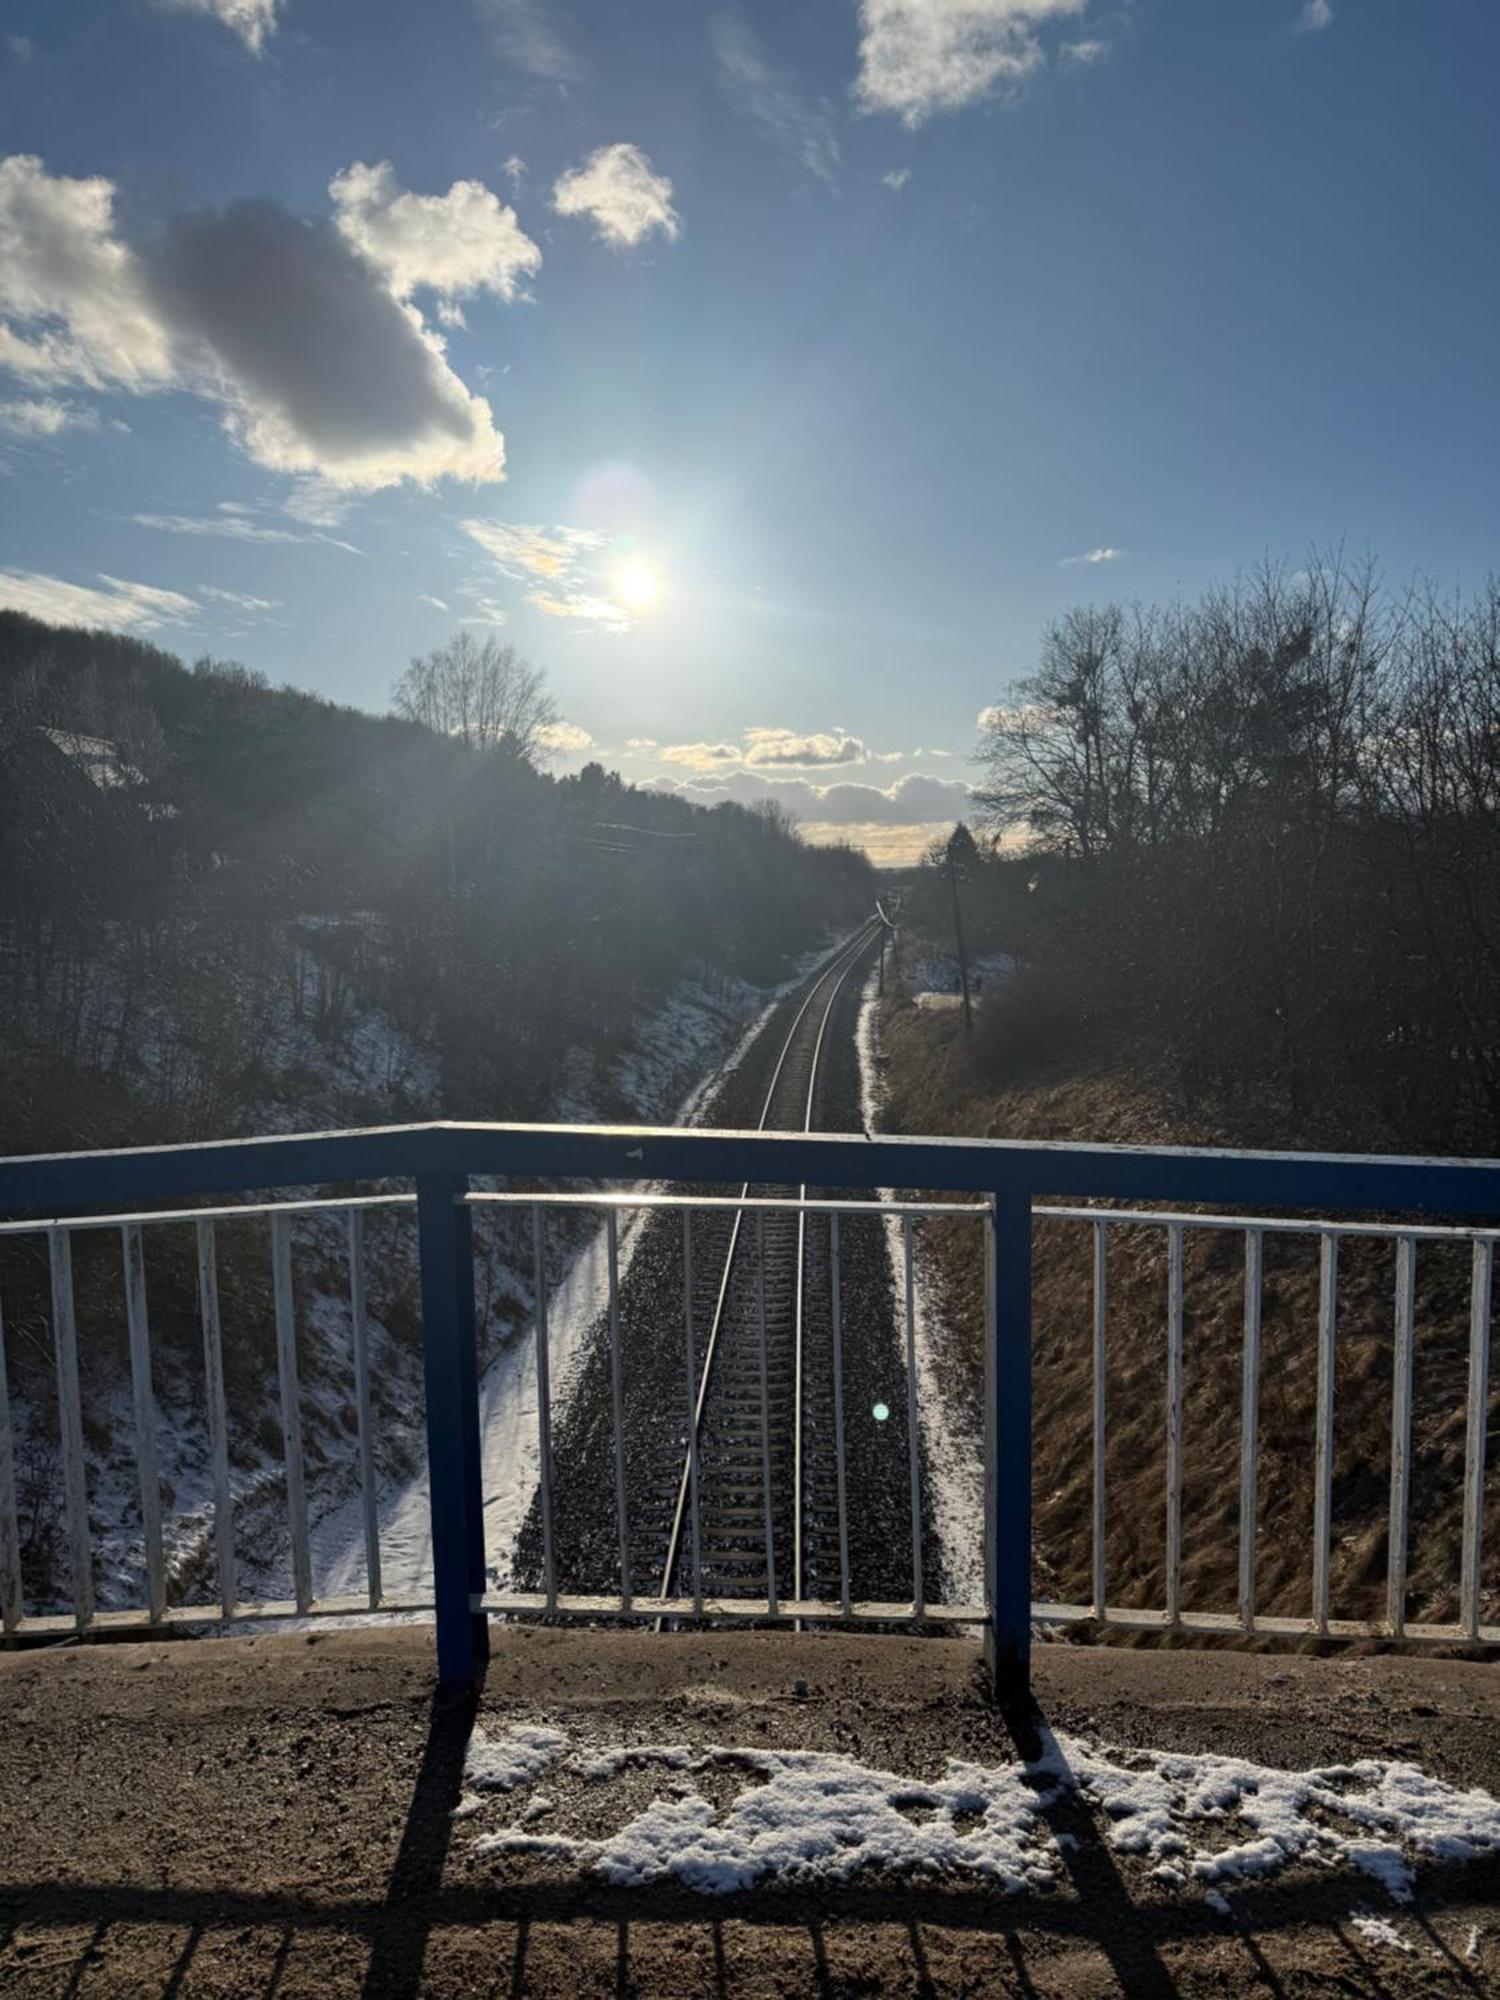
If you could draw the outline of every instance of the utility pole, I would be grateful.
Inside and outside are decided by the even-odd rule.
[[[957,954],[960,976],[964,1019],[966,1031],[972,1033],[973,1019],[967,960],[958,890],[957,839],[956,834],[950,838],[947,850],[947,870],[950,888]]]

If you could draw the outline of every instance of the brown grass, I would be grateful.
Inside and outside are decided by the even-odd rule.
[[[888,1129],[939,1134],[1148,1143],[1234,1143],[1232,1134],[1189,1124],[1136,1082],[1112,1073],[1038,1076],[996,1092],[977,1079],[960,1020],[894,1000],[884,1014]],[[1165,1602],[1165,1457],[1166,1245],[1163,1230],[1113,1229],[1108,1256],[1106,1563],[1111,1604],[1160,1608]],[[1234,1611],[1237,1581],[1244,1238],[1237,1232],[1188,1231],[1185,1253],[1183,1603],[1185,1610]],[[1091,1232],[1079,1224],[1039,1225],[1034,1236],[1034,1498],[1038,1594],[1078,1604],[1090,1601]],[[1377,1618],[1384,1615],[1394,1326],[1394,1244],[1354,1240],[1340,1249],[1331,1609],[1335,1617]],[[1310,1614],[1318,1306],[1318,1239],[1267,1238],[1265,1247],[1256,1590],[1265,1614]],[[1424,1246],[1418,1260],[1408,1616],[1418,1622],[1458,1616],[1469,1282],[1468,1246]],[[927,1237],[972,1399],[982,1384],[983,1280],[969,1225],[934,1223]],[[1500,1554],[1500,1480],[1491,1479],[1484,1545]],[[1482,1615],[1500,1613],[1500,1591],[1485,1589]]]

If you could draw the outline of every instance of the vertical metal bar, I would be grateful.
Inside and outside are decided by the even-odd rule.
[[[985,1350],[985,1563],[989,1622],[986,1633],[986,1663],[996,1692],[1007,1698],[1025,1697],[1029,1690],[1031,1630],[1031,1210],[1029,1194],[996,1193],[987,1225],[994,1246],[987,1262],[988,1310]]]
[[[689,1515],[695,1613],[701,1616],[703,1609],[697,1413],[697,1375],[694,1339],[692,1210],[683,1209],[683,1315],[688,1416]]]
[[[481,1606],[486,1582],[476,1360],[472,1224],[465,1177],[435,1173],[417,1176],[424,1375],[439,1684],[452,1690],[473,1689],[488,1651],[487,1621]]]
[[[1494,1239],[1475,1239],[1473,1246],[1461,1590],[1461,1622],[1468,1637],[1478,1638],[1481,1606],[1481,1557],[1489,1388]]]
[[[1107,1223],[1100,1221],[1091,1224],[1093,1243],[1092,1440],[1092,1584],[1094,1617],[1103,1620],[1106,1610],[1106,1433],[1107,1411],[1106,1347],[1107,1319]]]
[[[365,1263],[364,1210],[352,1207],[347,1213],[348,1257],[351,1329],[361,1493],[367,1573],[367,1600],[371,1610],[378,1608],[382,1594],[381,1558],[378,1516],[378,1497],[368,1351],[368,1320]]]
[[[302,1425],[296,1351],[295,1315],[291,1257],[291,1218],[282,1212],[270,1216],[274,1310],[277,1342],[279,1388],[295,1602],[299,1611],[308,1610],[312,1601],[311,1567],[304,1471]]]
[[[1166,1392],[1166,1610],[1170,1625],[1180,1622],[1181,1602],[1182,1510],[1182,1393],[1184,1325],[1183,1224],[1167,1224],[1168,1245],[1167,1379]]]
[[[627,1483],[624,1436],[621,1339],[620,1325],[617,1210],[611,1208],[606,1211],[611,1389],[611,1397],[622,1610],[627,1612],[631,1609],[632,1595],[628,1524]]]
[[[905,1341],[907,1388],[907,1412],[914,1619],[921,1620],[925,1614],[925,1587],[923,1565],[920,1437],[918,1427],[917,1364],[916,1358],[914,1265],[911,1215],[903,1217],[904,1280],[905,1286]]]
[[[840,1215],[835,1211],[830,1218],[831,1311],[838,1530],[840,1570],[840,1603],[842,1612],[847,1618],[851,1608],[851,1588],[847,1512],[847,1482],[843,1366],[840,1253]]]
[[[768,1615],[775,1618],[778,1608],[776,1581],[769,1419],[769,1397],[765,1284],[765,1245],[764,1210],[756,1210],[756,1307],[758,1334],[761,1418],[761,1446]]]
[[[1238,1591],[1238,1613],[1244,1630],[1253,1630],[1256,1604],[1256,1565],[1258,1514],[1258,1446],[1260,1358],[1263,1286],[1263,1231],[1251,1227],[1245,1231],[1241,1437]]]
[[[23,1602],[19,1536],[15,1496],[13,1439],[10,1418],[3,1312],[0,1308],[0,1625],[6,1633],[14,1632],[23,1617]]]
[[[205,1391],[215,1498],[214,1509],[215,1541],[221,1615],[227,1620],[232,1616],[238,1593],[234,1543],[233,1504],[230,1477],[228,1434],[223,1370],[220,1307],[217,1280],[215,1223],[210,1219],[196,1223],[200,1313],[204,1345]]]
[[[1414,1237],[1403,1235],[1397,1241],[1395,1292],[1395,1340],[1392,1404],[1387,1596],[1387,1622],[1393,1636],[1402,1636],[1405,1626],[1407,1585],[1410,1454],[1413,1391],[1416,1243]]]
[[[1326,1232],[1320,1238],[1319,1326],[1316,1416],[1314,1538],[1313,1557],[1313,1616],[1320,1633],[1327,1633],[1330,1610],[1330,1578],[1334,1441],[1335,1367],[1338,1273],[1338,1237]]]
[[[555,1546],[554,1538],[550,1417],[549,1326],[542,1207],[538,1202],[532,1206],[537,1400],[539,1440],[539,1498],[543,1545],[544,1585],[548,1612],[556,1611],[557,1594]]]
[[[124,1225],[121,1230],[124,1279],[132,1379],[133,1407],[147,1586],[148,1613],[152,1624],[163,1620],[166,1603],[159,1478],[155,1435],[157,1416],[152,1380],[151,1352],[142,1238],[140,1225]]]
[[[70,1553],[70,1565],[75,1623],[81,1631],[90,1624],[95,1610],[85,1457],[78,1364],[70,1232],[56,1228],[48,1230],[55,1355],[59,1395],[59,1420]]]

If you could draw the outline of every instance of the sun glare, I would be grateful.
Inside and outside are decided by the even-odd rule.
[[[644,610],[658,598],[660,586],[656,574],[642,559],[633,557],[620,568],[615,577],[615,595],[624,606],[633,610]]]

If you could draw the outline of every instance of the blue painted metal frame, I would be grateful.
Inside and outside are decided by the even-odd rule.
[[[411,1126],[144,1149],[0,1159],[0,1215],[48,1218],[202,1196],[408,1180],[417,1187],[439,1667],[444,1682],[472,1685],[487,1651],[485,1620],[474,1608],[485,1587],[471,1224],[462,1196],[474,1176],[577,1179],[936,1190],[985,1195],[994,1203],[994,1327],[986,1372],[986,1474],[994,1541],[985,1553],[991,1612],[987,1651],[998,1682],[1013,1688],[1027,1679],[1030,1629],[1030,1203],[1048,1197],[1123,1202],[1219,1203],[1238,1207],[1359,1214],[1388,1211],[1500,1218],[1500,1162],[971,1140],[438,1122]]]

